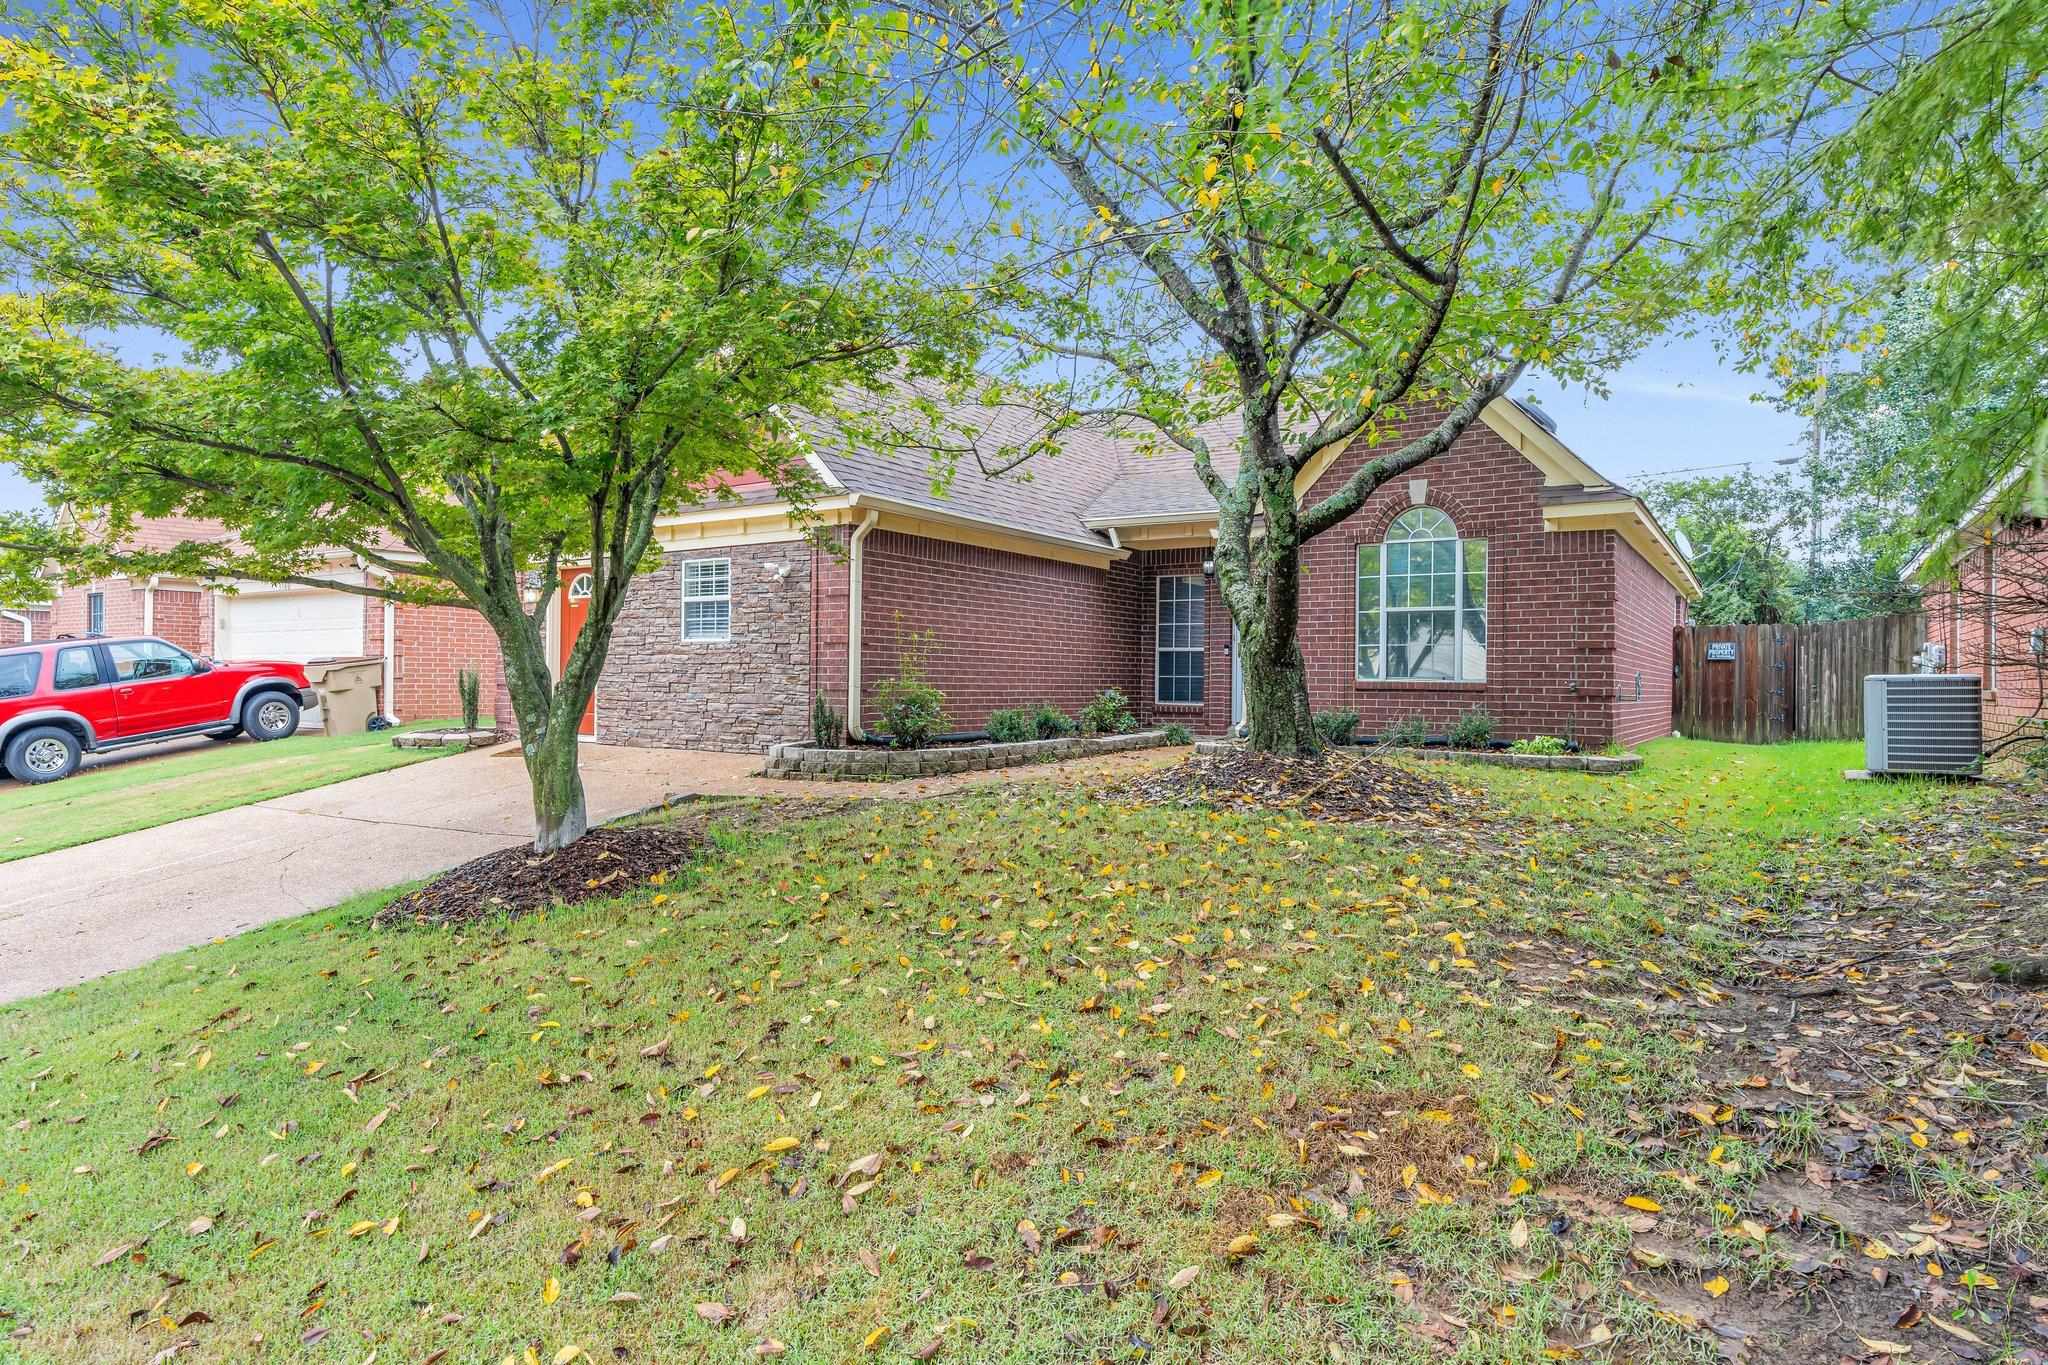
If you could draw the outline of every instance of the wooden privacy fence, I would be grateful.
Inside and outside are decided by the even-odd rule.
[[[1765,624],[1681,627],[1675,631],[1674,729],[1689,737],[1767,744],[1786,739],[1854,739],[1863,734],[1862,681],[1867,674],[1909,672],[1926,638],[1925,613],[1904,613],[1890,616],[1799,625]]]

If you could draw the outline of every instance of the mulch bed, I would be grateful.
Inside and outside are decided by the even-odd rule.
[[[477,858],[390,902],[371,917],[372,927],[395,928],[466,923],[622,895],[665,878],[694,860],[707,843],[707,828],[714,823],[725,829],[761,829],[792,820],[836,814],[861,804],[852,800],[791,799],[774,801],[709,803],[702,812],[642,825],[596,827],[569,847],[545,856],[523,844]]]
[[[1348,822],[1398,819],[1431,824],[1454,817],[1473,800],[1448,783],[1368,758],[1333,753],[1315,758],[1287,758],[1242,750],[1223,754],[1199,755],[1133,780],[1106,793],[1109,799],[1144,805],[1200,805],[1259,810],[1286,810],[1312,819]]]
[[[570,846],[552,854],[538,855],[527,845],[519,845],[472,860],[386,905],[371,918],[374,927],[451,924],[622,894],[687,864],[706,841],[701,822],[594,829]]]

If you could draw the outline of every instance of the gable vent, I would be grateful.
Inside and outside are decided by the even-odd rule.
[[[1957,774],[1975,771],[1982,751],[1981,678],[1966,674],[1898,674],[1867,676],[1864,681],[1864,714],[1867,767],[1871,772]]]

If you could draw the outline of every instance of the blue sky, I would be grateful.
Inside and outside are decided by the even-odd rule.
[[[1616,373],[1606,399],[1539,379],[1517,386],[1517,396],[1535,396],[1558,424],[1560,437],[1602,474],[1624,484],[1640,484],[1644,475],[1709,467],[1715,470],[1740,463],[1758,466],[1802,450],[1805,428],[1800,420],[1750,398],[1760,387],[1753,378],[1727,368],[1706,340],[1674,339],[1655,347]],[[38,496],[11,468],[0,466],[0,510],[26,510],[39,505]]]

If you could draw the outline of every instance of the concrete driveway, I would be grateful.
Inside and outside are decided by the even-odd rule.
[[[530,793],[518,750],[508,746],[444,758],[0,865],[0,1001],[19,999],[154,959],[165,953],[345,900],[353,895],[429,875],[532,836]],[[583,752],[583,777],[593,822],[639,811],[680,790],[746,790],[761,761],[748,755],[696,753],[590,745]]]
[[[405,767],[0,865],[0,1003],[40,994],[281,919],[329,907],[356,895],[430,875],[532,837],[530,791],[517,747],[508,745]],[[878,784],[784,781],[758,776],[763,761],[755,755],[585,745],[581,770],[592,823],[641,811],[675,796],[732,795],[916,798],[992,783],[1039,781],[1092,784],[1177,760],[1185,749],[1135,751],[1064,763]]]

